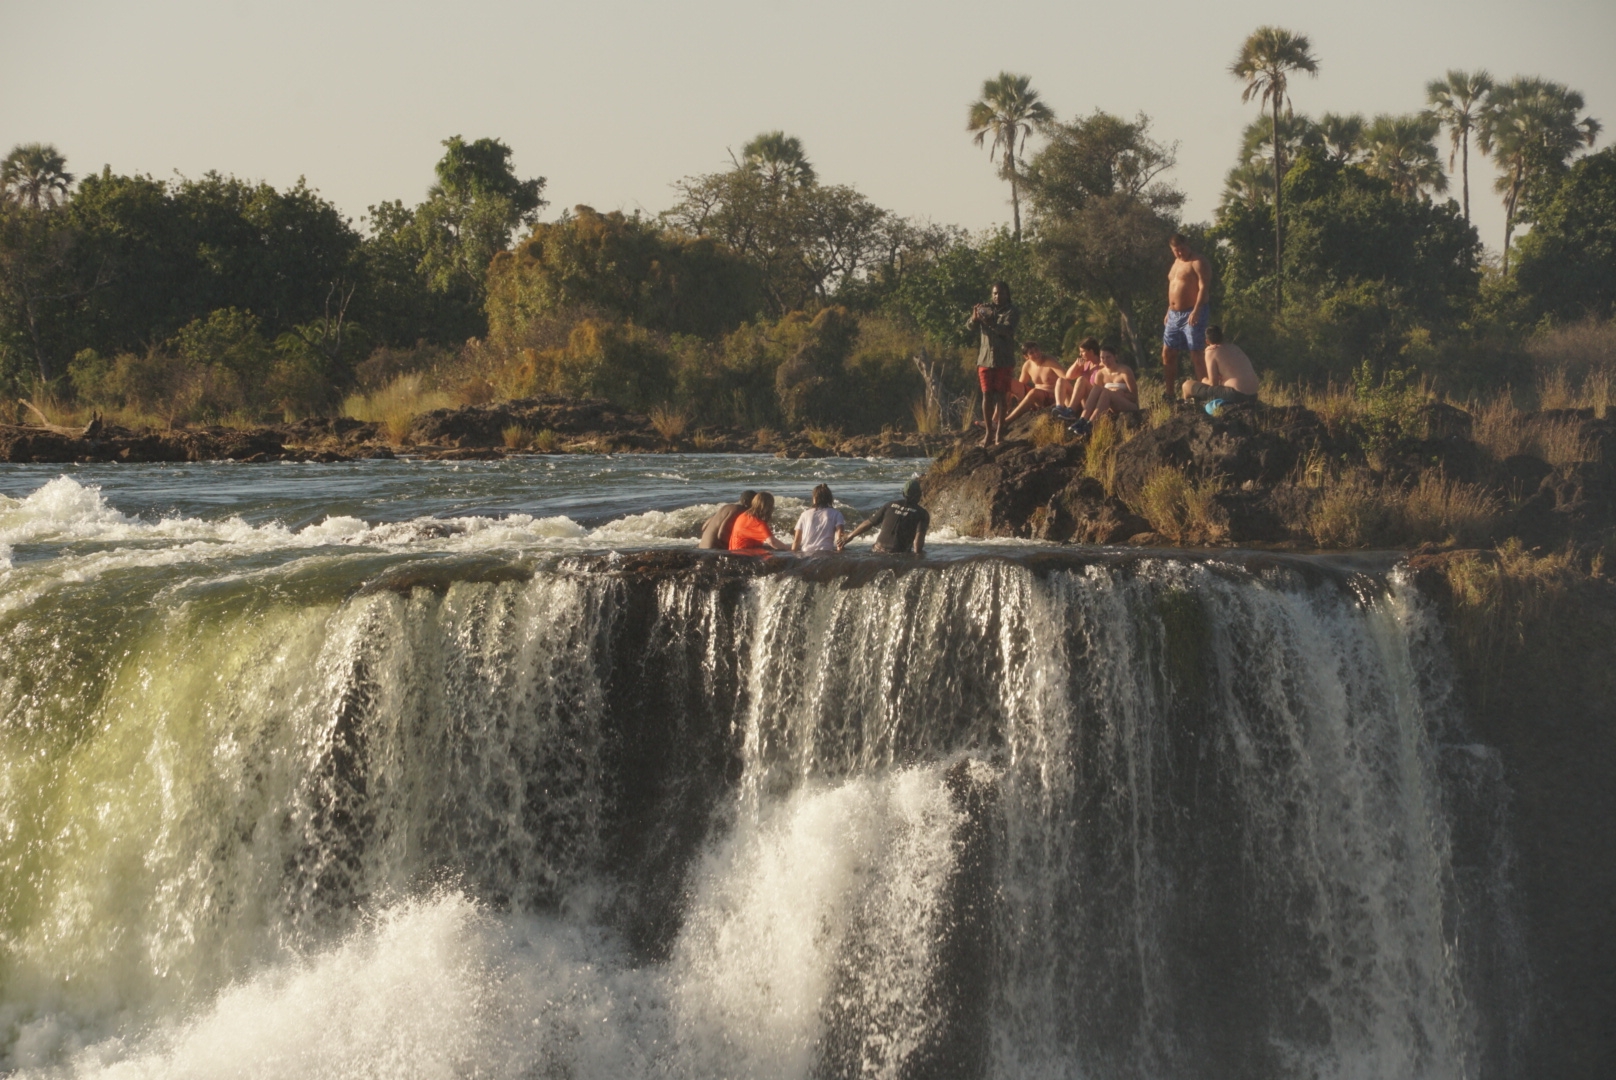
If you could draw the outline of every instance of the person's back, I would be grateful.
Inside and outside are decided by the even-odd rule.
[[[800,550],[806,554],[832,552],[836,550],[836,538],[838,530],[845,527],[845,519],[841,512],[833,507],[805,509],[800,516],[796,526],[801,545]]]
[[[1234,390],[1245,395],[1256,396],[1259,388],[1259,381],[1251,361],[1239,346],[1227,343],[1212,343],[1209,336],[1209,342],[1206,352],[1209,380],[1213,385]]]
[[[736,519],[746,510],[756,493],[751,491],[747,491],[742,494],[741,502],[723,505],[704,522],[698,545],[698,549],[728,550],[731,533]]]
[[[915,540],[923,537],[929,525],[929,512],[917,504],[906,500],[899,500],[887,504],[875,515],[880,529],[874,545],[874,551],[885,553],[899,553],[920,552]]]

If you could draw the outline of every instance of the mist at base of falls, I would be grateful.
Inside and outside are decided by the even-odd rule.
[[[192,577],[133,563],[28,591],[0,613],[5,728],[0,747],[0,1067],[31,1077],[1480,1077],[1512,1074],[1510,1000],[1517,986],[1496,755],[1469,743],[1449,703],[1443,646],[1433,620],[1404,581],[1300,560],[1018,560],[995,555],[908,567],[870,559],[758,575],[686,555],[651,570],[574,557],[494,571],[485,561],[414,577],[348,556],[320,566],[262,566]]]

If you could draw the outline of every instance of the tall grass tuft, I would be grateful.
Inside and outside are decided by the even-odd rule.
[[[517,424],[513,424],[503,428],[501,433],[504,446],[509,449],[523,449],[529,447],[533,440],[533,432],[525,426]]]
[[[689,422],[689,415],[684,409],[663,405],[659,405],[652,408],[649,413],[649,419],[653,428],[666,443],[673,443],[685,433]]]
[[[918,433],[932,435],[942,433],[944,423],[942,412],[935,402],[925,397],[920,397],[911,402],[910,410]]]
[[[1092,425],[1085,448],[1085,474],[1099,481],[1108,494],[1114,494],[1115,480],[1116,451],[1120,443],[1117,424],[1113,417],[1107,415],[1096,420]]]
[[[531,448],[542,453],[555,453],[560,447],[560,435],[552,429],[545,428],[536,433],[531,439]]]
[[[1154,531],[1178,544],[1191,538],[1215,539],[1225,531],[1221,515],[1214,498],[1220,486],[1211,482],[1191,483],[1181,470],[1168,466],[1160,466],[1147,479],[1140,492],[1137,509],[1151,524]]]
[[[1029,428],[1028,435],[1030,440],[1035,447],[1064,444],[1068,435],[1066,424],[1046,411],[1042,411],[1034,418]]]
[[[417,373],[399,375],[384,387],[370,394],[354,394],[344,401],[344,414],[355,419],[379,424],[392,443],[399,444],[406,439],[416,417],[432,410],[451,407],[454,403],[450,394],[426,388],[423,377]]]

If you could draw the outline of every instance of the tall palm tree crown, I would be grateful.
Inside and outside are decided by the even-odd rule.
[[[1030,77],[1002,72],[995,78],[985,80],[980,98],[969,106],[967,130],[973,134],[976,146],[989,145],[991,161],[996,153],[1001,159],[1001,176],[1009,181],[1011,188],[1015,239],[1020,240],[1019,187],[1020,176],[1016,160],[1019,145],[1024,148],[1026,137],[1036,128],[1054,121],[1054,112],[1039,99],[1039,94],[1030,87]]]
[[[1363,117],[1357,113],[1342,115],[1326,112],[1319,119],[1316,125],[1318,139],[1329,159],[1339,163],[1350,163],[1356,161],[1364,149],[1365,125]]]
[[[1458,157],[1461,169],[1463,213],[1466,221],[1470,220],[1468,189],[1468,150],[1471,131],[1476,127],[1495,82],[1485,69],[1469,73],[1459,70],[1449,70],[1443,78],[1427,83],[1427,98],[1431,115],[1449,131],[1451,146],[1448,166],[1451,171]]]
[[[760,134],[748,142],[742,149],[742,165],[756,172],[772,186],[792,188],[811,186],[816,182],[816,175],[799,139],[777,130]]]
[[[1477,125],[1478,148],[1492,156],[1501,171],[1494,188],[1503,196],[1505,215],[1503,270],[1508,272],[1509,250],[1520,200],[1542,182],[1563,170],[1569,158],[1582,146],[1592,146],[1603,127],[1597,119],[1578,115],[1584,108],[1583,96],[1558,83],[1537,78],[1520,77],[1492,88]]]
[[[1282,105],[1289,114],[1288,81],[1291,73],[1302,72],[1317,76],[1318,61],[1311,53],[1311,43],[1307,37],[1279,27],[1262,26],[1248,36],[1230,69],[1232,75],[1246,82],[1241,101],[1249,103],[1254,97],[1271,110],[1274,146],[1274,179],[1276,312],[1283,306],[1283,283],[1281,195],[1280,188],[1284,166],[1279,117]]]
[[[0,163],[0,195],[36,210],[53,209],[65,200],[74,180],[73,175],[65,171],[66,159],[53,144],[31,143],[17,145]]]
[[[1448,180],[1442,168],[1434,140],[1439,130],[1439,121],[1427,112],[1398,116],[1380,115],[1373,120],[1365,136],[1368,159],[1366,168],[1371,174],[1390,181],[1395,192],[1403,198],[1413,198],[1423,190],[1438,192],[1446,190]]]

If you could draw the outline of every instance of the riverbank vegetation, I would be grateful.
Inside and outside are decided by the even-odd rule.
[[[1574,90],[1546,80],[1449,71],[1404,116],[1308,115],[1298,77],[1329,76],[1305,37],[1263,27],[1236,58],[1229,87],[1264,107],[1234,148],[1223,200],[1211,222],[1184,221],[1174,151],[1147,116],[1059,115],[1024,75],[990,78],[961,118],[1010,187],[1014,227],[980,233],[903,217],[816,168],[800,141],[780,131],[758,135],[722,171],[673,181],[666,211],[652,215],[574,207],[545,218],[545,178],[517,176],[500,140],[450,138],[420,203],[381,202],[354,223],[304,181],[286,190],[215,173],[175,181],[103,170],[77,179],[53,146],[19,145],[4,160],[0,206],[0,392],[66,425],[99,413],[126,426],[239,425],[345,413],[402,432],[421,411],[554,394],[600,397],[697,433],[704,426],[802,431],[949,430],[970,422],[975,347],[962,330],[963,316],[997,278],[1012,284],[1025,338],[1068,356],[1088,334],[1119,341],[1147,382],[1155,377],[1167,235],[1187,232],[1214,265],[1213,313],[1265,371],[1268,400],[1303,402],[1378,439],[1387,402],[1411,393],[1468,407],[1500,441],[1523,429],[1517,413],[1584,402],[1603,415],[1616,368],[1616,149],[1588,152],[1600,129]],[[1472,166],[1486,161],[1509,218],[1502,258],[1490,261],[1468,219]]]

